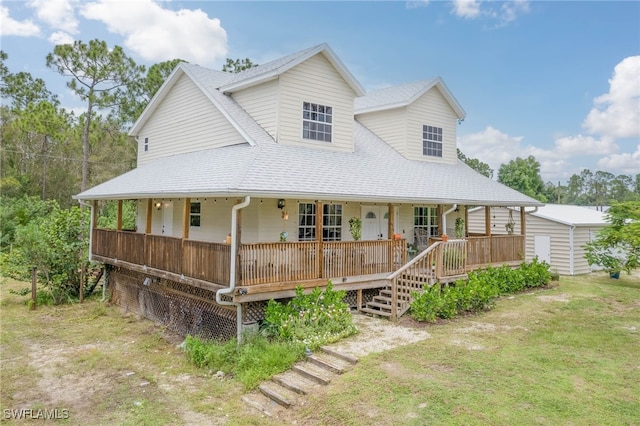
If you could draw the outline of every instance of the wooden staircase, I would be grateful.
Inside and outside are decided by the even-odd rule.
[[[466,256],[461,254],[466,253],[466,240],[455,240],[448,242],[436,242],[428,247],[409,262],[386,278],[387,284],[371,302],[367,302],[364,308],[359,307],[362,312],[372,315],[389,318],[394,321],[409,310],[412,299],[412,293],[424,291],[424,287],[429,287],[437,282],[444,283],[466,278],[465,268]]]
[[[422,291],[424,285],[429,287],[437,282],[434,270],[429,271],[414,275],[404,274],[397,279],[398,296],[396,299],[396,310],[398,318],[409,309],[412,298],[411,293],[414,291]],[[360,311],[368,314],[382,317],[391,318],[393,314],[392,305],[393,307],[393,289],[391,283],[384,288],[380,290],[378,295],[374,296],[372,301],[366,303],[365,307],[361,308]],[[419,288],[415,288],[417,283]]]
[[[358,363],[357,358],[336,351],[322,346],[320,352],[308,355],[305,360],[297,363],[289,371],[276,375],[270,380],[259,385],[258,391],[246,395],[242,398],[243,402],[269,417],[278,417],[278,414],[292,406],[301,406],[305,404],[305,396],[312,392],[319,387],[328,385],[335,376],[343,373],[349,366]]]

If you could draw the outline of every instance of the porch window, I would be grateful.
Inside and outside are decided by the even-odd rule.
[[[342,227],[342,204],[325,204],[323,207],[323,214],[322,233],[323,241],[341,241]],[[298,241],[314,241],[316,238],[316,207],[315,203],[299,203],[298,231]]]
[[[423,125],[423,155],[427,156],[442,157],[443,155],[443,130],[441,127],[437,127],[425,125]]]
[[[327,205],[323,205],[323,241],[341,241],[342,221],[342,204],[329,204]]]
[[[423,230],[421,234],[425,234],[428,236],[438,236],[438,211],[437,207],[414,207],[414,228]]]
[[[193,227],[200,227],[201,219],[201,203],[199,202],[194,202],[190,204],[190,226]]]
[[[311,241],[315,240],[316,207],[315,203],[299,203],[298,234],[298,241]]]
[[[308,102],[303,102],[303,138],[306,139],[327,142],[332,142],[332,107]]]

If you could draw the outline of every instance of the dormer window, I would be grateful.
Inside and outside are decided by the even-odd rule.
[[[443,157],[443,144],[442,140],[443,130],[441,127],[437,127],[425,125],[423,125],[423,155],[428,156],[439,157]]]
[[[323,105],[306,102],[303,102],[303,138],[306,139],[327,142],[332,142],[332,107]]]

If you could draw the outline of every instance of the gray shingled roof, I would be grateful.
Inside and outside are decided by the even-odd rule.
[[[461,162],[453,165],[406,159],[357,121],[354,121],[355,152],[345,152],[313,147],[279,144],[229,96],[219,90],[224,84],[261,77],[275,70],[281,71],[314,52],[328,49],[327,45],[320,45],[261,66],[236,75],[224,73],[185,63],[181,64],[160,91],[167,92],[182,72],[187,74],[248,142],[237,145],[160,158],[79,194],[75,198],[87,200],[98,199],[125,199],[173,197],[239,196],[286,197],[327,200],[349,200],[365,202],[426,203],[455,203],[471,205],[522,206],[535,206],[541,203],[479,174]],[[357,102],[370,102],[369,107],[380,107],[393,102],[410,102],[435,85],[443,84],[440,78],[401,86],[395,95],[391,88],[376,92]],[[141,118],[135,126],[141,126],[145,118]],[[153,112],[152,106],[143,115]]]
[[[244,144],[161,158],[86,191],[76,197],[82,199],[130,199],[153,197],[257,196],[268,197],[294,197],[310,199],[408,203],[453,203],[477,205],[541,205],[541,203],[479,174],[461,162],[451,165],[407,160],[359,123],[355,122],[355,152],[341,152],[311,147],[292,146],[273,142],[253,146]]]
[[[398,86],[389,87],[369,92],[365,95],[356,99],[354,105],[356,115],[364,113],[402,107],[409,105],[433,87],[437,87],[456,113],[459,118],[464,118],[467,114],[439,76],[429,80],[423,80]]]

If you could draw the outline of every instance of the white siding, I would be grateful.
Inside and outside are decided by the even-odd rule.
[[[357,120],[371,131],[401,154],[406,156],[407,138],[407,111],[404,107],[391,110],[381,111],[358,115]]]
[[[243,138],[218,110],[187,76],[183,75],[171,89],[165,98],[140,130],[138,137],[138,167],[160,157],[237,144],[245,142]],[[144,148],[145,138],[149,140],[149,150],[145,152]]]
[[[526,221],[527,225],[526,246],[526,260],[531,261],[535,256],[534,240],[536,235],[543,235],[550,236],[551,246],[551,271],[556,272],[562,275],[570,275],[570,270],[571,254],[569,232],[569,226],[533,216],[527,215]]]
[[[509,210],[505,207],[491,207],[491,234],[496,235],[507,235],[506,225],[509,220]],[[470,233],[485,234],[485,209],[483,208],[473,209],[469,211],[469,219],[468,228]],[[520,214],[519,210],[512,210],[512,218],[515,223],[513,235],[521,235]]]
[[[280,76],[280,93],[278,107],[278,119],[277,142],[282,143],[307,146],[311,145],[322,148],[336,149],[344,151],[352,151],[354,143],[353,138],[353,123],[355,94],[351,88],[322,54],[318,54],[286,72]],[[306,140],[302,138],[302,110],[303,102],[309,102],[333,107],[332,143]]]
[[[456,114],[441,94],[437,88],[433,88],[407,107],[407,150],[405,156],[409,159],[433,161],[453,164],[457,161],[456,142],[456,134],[457,118]],[[422,141],[423,129],[423,125],[427,125],[439,127],[443,128],[443,158],[423,155],[423,145]]]
[[[278,99],[278,80],[274,80],[233,93],[232,96],[241,107],[264,129],[276,140],[276,127],[277,119],[276,115]]]

